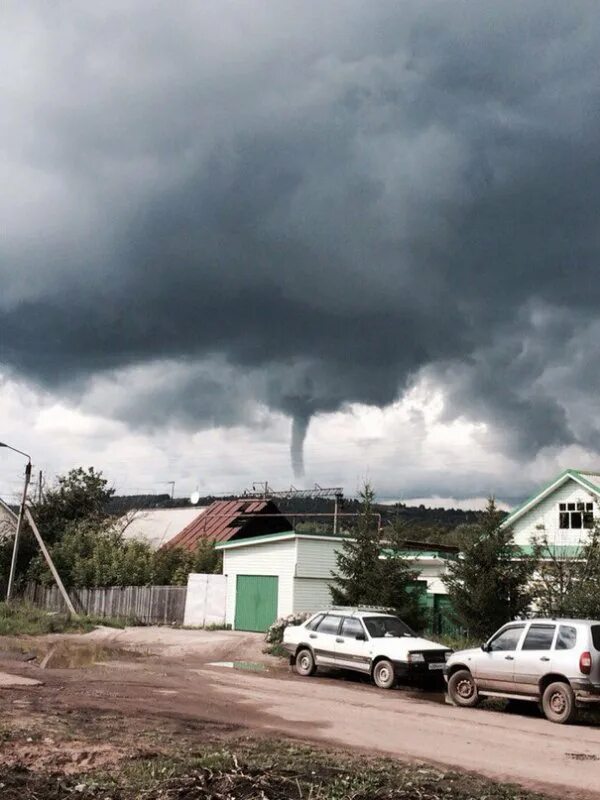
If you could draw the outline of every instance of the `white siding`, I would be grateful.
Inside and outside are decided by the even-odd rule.
[[[418,560],[414,562],[414,568],[419,574],[419,579],[427,581],[427,592],[435,594],[447,594],[447,589],[442,579],[447,570],[447,562],[442,560],[431,561],[427,564],[421,564]]]
[[[342,548],[342,543],[338,540],[318,539],[298,538],[298,548],[296,578],[324,578],[330,580],[332,572],[336,571],[336,565],[335,552]]]
[[[524,546],[530,544],[532,539],[546,537],[551,544],[559,545],[578,545],[588,533],[585,529],[577,530],[560,530],[559,525],[559,503],[588,502],[595,501],[592,494],[572,479],[568,481],[543,500],[534,506],[512,525],[515,543]],[[597,506],[594,502],[594,512],[597,517],[598,511]]]
[[[296,578],[294,581],[294,612],[308,612],[312,613],[318,611],[331,605],[332,601],[329,589],[330,581],[323,578]]]
[[[227,549],[223,551],[224,560],[223,567],[223,574],[227,575],[227,598],[226,621],[233,626],[235,619],[235,600],[237,575],[263,575],[278,576],[278,617],[284,616],[293,612],[294,577],[296,561],[296,543],[294,539],[277,542],[259,542],[243,547]]]

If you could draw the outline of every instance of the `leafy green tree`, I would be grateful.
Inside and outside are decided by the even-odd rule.
[[[571,552],[567,555],[550,543],[545,535],[536,539],[538,562],[534,578],[534,602],[536,609],[542,616],[553,617],[573,616],[572,610],[579,594],[578,587],[586,571],[586,547],[574,547]],[[595,545],[590,554],[593,559]]]
[[[106,509],[108,502],[114,493],[114,489],[108,487],[108,481],[92,467],[85,469],[80,467],[70,470],[66,475],[58,477],[56,486],[46,492],[42,502],[34,505],[33,514],[47,544],[51,544],[59,539],[65,531],[68,524],[86,519],[101,520],[106,519],[108,515]]]
[[[85,469],[80,467],[69,471],[66,475],[58,477],[56,486],[47,491],[42,501],[32,505],[32,512],[46,545],[50,547],[61,539],[71,525],[86,520],[101,521],[107,518],[105,507],[113,492],[100,472],[95,471],[92,467]],[[33,563],[38,561],[39,548],[33,534],[25,523],[20,541],[16,575],[18,584],[28,575]],[[10,566],[10,558],[7,553],[12,551],[14,535],[4,542],[0,552],[0,579],[7,579]]]
[[[540,558],[536,575],[536,589],[535,602],[541,613],[547,616],[552,616],[595,619],[600,619],[600,528],[597,523],[580,545],[569,548],[568,554],[553,546],[543,537],[539,543]]]
[[[66,587],[84,588],[118,586],[161,585],[186,585],[190,572],[221,572],[223,560],[211,542],[203,542],[194,553],[178,548],[154,550],[144,541],[124,539],[123,532],[125,525],[122,520],[112,519],[98,520],[88,519],[68,523],[64,534],[50,549],[51,555]],[[38,554],[32,561],[29,571],[29,579],[48,584],[54,581],[42,556]]]
[[[471,536],[458,560],[450,564],[445,582],[456,620],[471,636],[485,639],[503,624],[526,613],[531,605],[533,588],[532,580],[537,559],[536,555],[528,556],[514,544],[512,531],[508,528],[503,529],[499,526],[504,515],[497,509],[494,499],[490,498],[486,510],[479,518],[477,536]]]

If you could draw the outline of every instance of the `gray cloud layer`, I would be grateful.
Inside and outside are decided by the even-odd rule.
[[[79,390],[91,376],[124,366],[178,359],[188,368],[173,386],[155,379],[113,412],[135,424],[159,425],[169,416],[191,427],[245,420],[246,399],[253,396],[293,416],[296,466],[301,467],[300,441],[311,415],[354,401],[383,405],[393,400],[420,370],[428,371],[447,387],[449,416],[472,413],[504,432],[507,451],[531,455],[546,446],[580,442],[600,448],[600,426],[594,421],[597,386],[595,321],[599,302],[600,98],[600,12],[595,2],[407,3],[215,2],[137,3],[7,5],[2,26],[4,153],[0,256],[0,362],[60,392]]]

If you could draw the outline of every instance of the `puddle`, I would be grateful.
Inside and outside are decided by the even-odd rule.
[[[239,661],[223,661],[219,662],[212,662],[207,665],[212,666],[228,668],[254,672],[260,672],[267,671],[268,667],[264,664],[259,662]]]
[[[37,664],[41,669],[74,669],[88,667],[98,664],[131,661],[137,658],[142,654],[133,651],[96,644],[85,644],[65,642],[52,643],[46,642],[28,642],[26,650],[16,645],[9,650],[0,651],[0,657],[13,660],[26,661]]]

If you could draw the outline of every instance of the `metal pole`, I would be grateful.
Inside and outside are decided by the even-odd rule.
[[[12,596],[18,555],[19,540],[23,519],[25,512],[25,507],[31,475],[32,467],[31,461],[28,461],[25,470],[25,477],[23,493],[17,522],[10,571],[6,597],[6,601],[9,602]]]
[[[337,534],[338,522],[338,496],[337,494],[335,496],[334,505],[333,534]]]
[[[26,508],[25,513],[35,537],[38,543],[50,570],[54,578],[71,615],[78,618],[78,615],[66,590],[63,584],[59,574],[51,558],[30,510]]]

